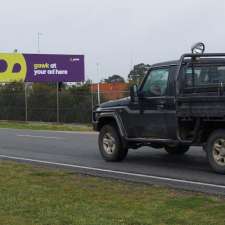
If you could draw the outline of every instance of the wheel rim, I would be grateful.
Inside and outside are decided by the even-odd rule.
[[[116,146],[115,138],[109,133],[106,133],[103,137],[103,147],[106,153],[109,154],[113,154],[115,152]]]
[[[225,139],[221,138],[219,139],[218,139],[214,142],[213,149],[213,157],[216,163],[221,166],[225,166]]]

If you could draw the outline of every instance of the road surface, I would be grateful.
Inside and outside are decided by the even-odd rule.
[[[12,129],[0,129],[0,158],[3,159],[42,164],[52,166],[63,167],[83,173],[88,174],[106,177],[122,179],[131,181],[148,183],[152,184],[168,186],[190,190],[212,193],[221,195],[225,195],[225,175],[220,175],[213,172],[210,168],[206,159],[205,151],[198,147],[192,147],[190,151],[184,156],[170,156],[163,150],[157,150],[146,147],[138,150],[130,150],[125,161],[118,163],[110,163],[103,161],[98,151],[97,142],[97,133],[91,132],[65,132],[43,131],[20,130]]]

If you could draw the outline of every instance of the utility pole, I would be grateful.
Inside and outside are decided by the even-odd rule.
[[[37,52],[40,53],[40,36],[44,35],[40,32],[38,32],[37,35]]]
[[[100,64],[98,63],[96,63],[97,69],[97,76],[99,80],[98,84],[97,85],[97,90],[98,96],[97,94],[98,98],[98,104],[99,106],[101,102],[100,97],[100,82],[99,69]]]

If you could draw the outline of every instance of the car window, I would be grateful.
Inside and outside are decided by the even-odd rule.
[[[164,96],[166,92],[168,80],[169,74],[169,70],[168,68],[165,68],[161,69],[157,69],[151,70],[149,74],[146,79],[142,89],[142,92],[144,96]]]
[[[196,87],[203,86],[208,85],[206,86],[213,85],[223,83],[225,83],[225,66],[211,65],[207,66],[202,66],[186,67],[184,68],[185,86],[186,87]]]

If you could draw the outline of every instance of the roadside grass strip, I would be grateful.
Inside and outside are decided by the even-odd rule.
[[[121,225],[178,224],[187,225],[192,224],[200,225],[211,224],[219,225],[225,224],[225,198],[189,192],[175,190],[167,188],[107,179],[100,178],[76,174],[67,170],[42,167],[28,164],[7,161],[1,160],[0,165],[0,224],[9,225],[114,225]]]
[[[22,122],[0,121],[0,128],[4,128],[21,129],[40,130],[60,131],[91,131],[93,130],[91,125],[87,124],[89,125],[83,124],[85,125],[79,124],[62,124],[52,123],[34,122]]]

